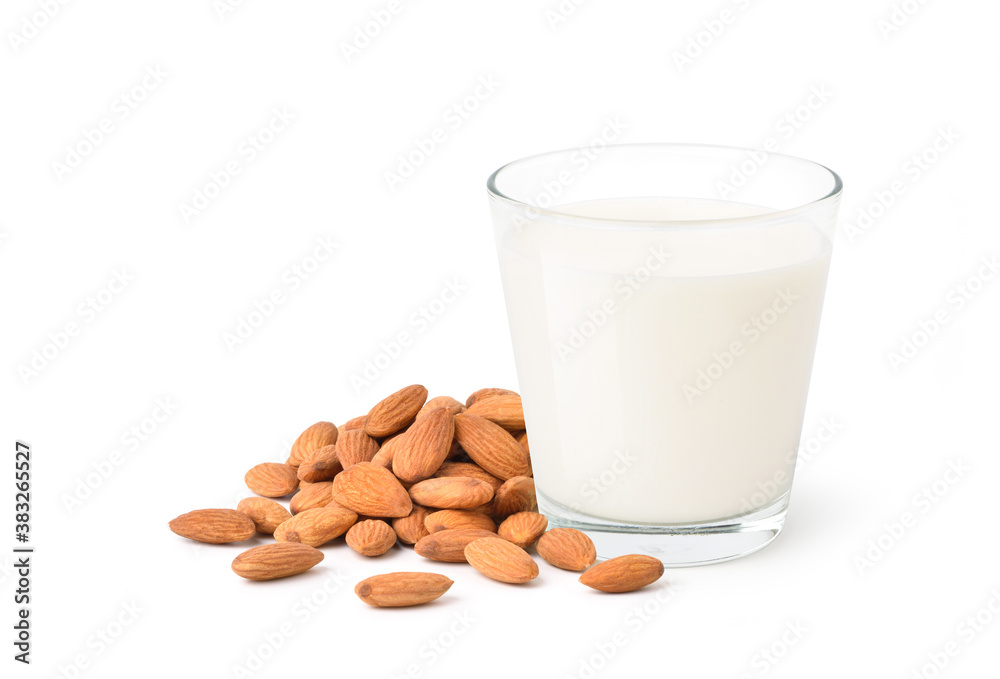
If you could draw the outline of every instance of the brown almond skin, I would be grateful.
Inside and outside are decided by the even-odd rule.
[[[332,480],[313,483],[306,487],[299,490],[290,500],[290,510],[293,515],[311,509],[329,506],[332,501]]]
[[[579,581],[586,586],[605,592],[618,593],[634,591],[650,584],[659,579],[664,574],[664,567],[661,561],[651,556],[634,554],[609,559],[589,569],[580,576]]]
[[[459,563],[466,563],[465,547],[474,540],[484,537],[496,537],[492,532],[480,529],[453,529],[444,530],[429,534],[418,541],[414,546],[416,553],[425,558],[437,561]]]
[[[447,477],[428,479],[414,484],[409,490],[410,495],[413,502],[429,507],[441,509],[472,509],[490,501],[494,494],[493,489],[487,482],[468,477]]]
[[[201,509],[182,514],[168,523],[170,530],[176,534],[195,541],[213,544],[222,544],[249,540],[256,532],[256,527],[253,520],[246,514],[237,510],[229,509]]]
[[[292,576],[307,571],[323,560],[324,554],[315,548],[299,543],[278,543],[258,546],[239,554],[232,563],[232,570],[238,575],[247,579],[258,581],[265,581]]]
[[[427,400],[428,392],[426,388],[421,385],[412,385],[402,389],[387,397],[374,406],[369,412],[365,421],[364,429],[367,434],[375,438],[388,436],[407,427],[414,421],[417,414]]]
[[[290,465],[281,463],[261,463],[249,470],[245,476],[245,481],[248,488],[259,495],[266,497],[282,497],[295,491],[298,487],[299,481],[296,468]]]
[[[341,508],[320,507],[303,511],[280,525],[275,531],[274,536],[277,542],[296,542],[306,544],[313,547],[318,547],[344,534],[358,519],[357,514],[352,511]]]
[[[419,505],[413,505],[411,512],[407,517],[394,518],[392,521],[392,527],[401,543],[413,545],[425,536],[429,534],[425,525],[425,519],[432,512],[426,508]]]
[[[346,431],[340,438],[336,447],[338,459],[343,470],[360,462],[370,462],[376,455],[379,449],[379,443],[361,429]]]
[[[497,537],[483,537],[473,541],[464,548],[467,562],[481,573],[494,580],[512,584],[522,584],[536,578],[539,572],[538,566],[526,551],[512,543]]]
[[[498,536],[511,542],[524,549],[534,545],[545,532],[548,524],[548,519],[544,515],[531,511],[525,511],[511,515],[501,523],[498,529]]]
[[[246,514],[252,519],[258,533],[267,534],[273,534],[274,530],[283,522],[291,518],[290,512],[280,504],[271,499],[260,497],[249,497],[241,500],[238,504],[237,510]]]
[[[339,435],[343,435],[344,432],[355,429],[363,429],[367,415],[361,415],[347,421],[338,428]]]
[[[362,555],[372,557],[384,554],[396,544],[397,535],[389,524],[376,518],[357,522],[347,531],[346,542],[352,549]]]
[[[302,481],[314,483],[330,480],[342,469],[337,453],[337,448],[335,444],[322,447],[307,454],[301,462],[297,470],[297,475],[300,481],[300,488]]]
[[[413,424],[405,433],[405,439],[396,450],[392,462],[392,471],[400,480],[408,482],[417,482],[431,477],[439,468],[451,451],[455,428],[453,414],[446,408],[437,408],[432,410],[421,420]]]
[[[493,487],[494,493],[504,484],[504,481],[490,474],[477,464],[470,462],[462,462],[445,461],[433,476],[438,478],[449,477],[470,477],[485,481]]]
[[[516,394],[500,394],[477,399],[465,412],[469,414],[483,417],[497,424],[510,432],[519,432],[525,429],[524,415],[520,396]]]
[[[482,529],[495,533],[497,529],[497,525],[490,516],[474,510],[462,510],[446,509],[430,513],[425,519],[425,526],[429,534],[448,529],[471,528]]]
[[[322,421],[314,424],[303,431],[292,445],[288,462],[292,466],[299,466],[303,458],[311,451],[330,445],[335,444],[338,438],[338,428],[331,422]]]
[[[453,415],[458,414],[465,411],[466,406],[450,396],[438,396],[427,401],[418,413],[416,419],[418,422],[429,414],[430,411],[439,407],[444,407]]]
[[[463,413],[454,417],[455,425],[455,436],[460,445],[475,462],[489,473],[503,480],[507,480],[517,476],[527,476],[530,470],[527,453],[508,432],[498,425],[478,416]]]
[[[499,388],[485,388],[473,392],[467,399],[466,404],[467,408],[472,406],[481,399],[486,398],[504,395],[518,395],[517,393],[511,390]]]
[[[512,514],[527,511],[535,511],[537,507],[537,501],[535,491],[535,484],[532,478],[524,476],[518,476],[508,480],[496,491],[493,509],[493,516],[497,521],[502,521]]]
[[[412,508],[412,502],[407,492],[392,473],[384,468],[369,462],[362,462],[345,469],[335,477],[333,482],[332,495],[334,501],[362,515],[373,517],[388,518],[408,516]]]
[[[393,460],[396,452],[405,441],[405,434],[408,432],[402,432],[384,441],[381,445],[376,455],[372,458],[371,462],[392,471]]]
[[[529,456],[529,466],[530,464],[530,448],[528,439],[526,431],[514,433],[514,437],[522,447]]]
[[[397,572],[373,576],[359,582],[355,588],[355,593],[364,602],[375,607],[399,607],[425,604],[442,596],[454,582],[443,575],[417,572]]]
[[[596,548],[592,540],[584,533],[578,530],[570,528],[555,528],[545,533],[537,542],[536,549],[539,555],[548,563],[561,569],[572,571],[583,571],[593,565],[597,557]]]

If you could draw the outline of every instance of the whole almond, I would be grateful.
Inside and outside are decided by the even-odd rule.
[[[268,534],[273,534],[274,530],[283,522],[291,518],[289,511],[280,504],[271,499],[260,497],[249,497],[241,500],[238,504],[237,510],[249,516],[253,520],[257,533]]]
[[[533,511],[537,509],[537,502],[535,492],[535,484],[532,478],[524,476],[518,476],[508,480],[496,491],[493,509],[493,517],[500,522],[513,514],[526,511]]]
[[[332,422],[321,421],[310,426],[299,435],[291,448],[288,464],[298,467],[305,455],[312,451],[328,445],[335,444],[338,438],[338,428]]]
[[[593,565],[597,557],[595,545],[591,539],[581,531],[570,528],[554,528],[541,536],[537,543],[536,548],[539,555],[550,564],[561,569],[573,571],[582,571]]]
[[[413,502],[429,507],[443,509],[470,509],[488,502],[493,498],[494,493],[492,487],[484,481],[468,477],[447,477],[427,479],[414,484],[409,490],[410,495]]]
[[[402,444],[405,442],[406,432],[402,432],[391,437],[383,442],[375,455],[371,460],[371,462],[392,471],[392,465],[396,451],[401,448]]]
[[[291,499],[289,504],[292,515],[311,509],[328,506],[332,501],[332,481],[323,481],[310,484],[306,487],[300,489]]]
[[[336,447],[338,460],[344,469],[360,462],[370,462],[375,456],[379,449],[379,443],[361,429],[347,431],[340,438]]]
[[[305,572],[323,560],[324,554],[313,547],[297,543],[278,543],[258,546],[250,549],[237,556],[232,563],[232,569],[237,575],[252,580],[263,581],[286,577]]]
[[[377,607],[396,607],[418,605],[430,602],[442,596],[454,582],[443,575],[417,572],[397,572],[373,576],[359,582],[355,588],[356,595],[367,604]]]
[[[397,535],[389,524],[382,520],[369,519],[356,523],[347,531],[346,538],[347,544],[358,553],[367,556],[376,556],[384,554],[396,543]]]
[[[651,556],[634,554],[609,559],[589,569],[580,576],[579,581],[586,586],[605,592],[615,593],[630,592],[646,586],[658,580],[664,574],[664,567],[661,561]]]
[[[489,420],[512,432],[519,432],[525,429],[524,415],[520,396],[516,394],[500,394],[480,398],[467,408],[466,413],[479,416]]]
[[[328,542],[345,533],[357,521],[358,515],[352,511],[340,508],[319,507],[303,511],[280,525],[273,534],[277,542],[297,542],[317,547]]]
[[[342,436],[344,432],[355,429],[363,429],[367,415],[360,415],[362,416],[355,417],[347,421],[338,428],[339,434]]]
[[[305,456],[298,467],[297,474],[301,485],[302,481],[313,483],[330,480],[343,468],[338,458],[337,447],[334,443],[311,452]]]
[[[176,534],[195,541],[214,544],[219,544],[246,541],[256,533],[256,527],[253,520],[246,514],[240,511],[231,509],[201,509],[182,514],[168,523],[170,530]]]
[[[450,411],[450,415],[455,415],[465,411],[466,406],[450,396],[439,396],[428,400],[417,414],[416,419],[418,422],[429,414],[430,411],[439,407],[443,407]]]
[[[518,476],[525,476],[529,471],[528,457],[526,452],[508,432],[498,425],[483,418],[465,413],[454,417],[455,427],[455,436],[461,446],[475,462],[489,473],[503,480]]]
[[[474,392],[468,397],[465,406],[470,407],[476,403],[479,399],[505,395],[517,395],[517,393],[511,390],[499,388],[484,388]]]
[[[480,529],[449,529],[429,534],[419,540],[414,546],[416,553],[426,558],[437,561],[461,563],[466,562],[464,550],[469,543],[482,537],[495,537],[495,534],[489,531]]]
[[[492,579],[506,583],[519,584],[527,582],[538,576],[538,566],[526,551],[512,543],[497,537],[483,537],[473,541],[466,546],[464,551],[467,562],[481,573]]]
[[[288,464],[276,463],[261,463],[249,470],[245,476],[246,485],[254,492],[265,497],[282,497],[295,491],[298,487],[299,480],[297,476],[296,468]]]
[[[429,513],[425,519],[425,526],[429,534],[444,530],[451,529],[470,528],[481,529],[496,533],[497,528],[496,524],[490,516],[473,510],[464,510],[447,509]]]
[[[405,433],[405,440],[400,444],[393,457],[392,470],[395,475],[402,480],[410,482],[420,481],[428,478],[437,471],[450,452],[455,430],[454,417],[447,408],[435,408],[421,420],[413,424]]]
[[[387,397],[374,406],[369,412],[365,421],[364,430],[372,437],[384,437],[406,428],[415,418],[417,414],[426,401],[428,394],[427,389],[421,385],[412,385],[402,389]]]
[[[336,476],[333,482],[332,495],[334,501],[362,515],[374,517],[406,517],[412,509],[412,502],[407,492],[392,473],[384,468],[369,462],[361,462],[345,469]]]
[[[489,483],[495,492],[503,485],[504,481],[490,474],[477,464],[470,462],[459,462],[447,461],[435,472],[434,477],[469,477],[478,479]]]
[[[526,549],[537,542],[547,528],[548,520],[544,515],[531,511],[523,511],[510,516],[501,523],[498,529],[498,536]]]
[[[420,539],[429,534],[425,524],[425,519],[432,512],[426,508],[419,505],[414,505],[409,515],[405,517],[400,517],[392,519],[392,527],[396,534],[400,542],[411,545],[417,543]]]

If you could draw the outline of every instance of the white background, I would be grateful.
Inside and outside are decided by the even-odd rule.
[[[253,676],[485,676],[896,677],[933,676],[935,656],[945,677],[982,677],[1000,664],[1000,558],[994,525],[997,482],[998,281],[983,281],[961,308],[947,299],[1000,250],[995,216],[1000,5],[983,1],[909,3],[888,33],[893,2],[583,2],[551,26],[557,2],[402,2],[386,27],[349,60],[342,49],[388,2],[245,2],[220,15],[216,3],[69,2],[47,19],[34,1],[8,0],[1,16],[0,235],[3,335],[2,437],[7,461],[1,490],[3,677],[233,676],[250,661]],[[611,118],[625,126],[620,142],[673,141],[757,146],[774,137],[781,150],[823,162],[845,178],[842,228],[853,227],[895,181],[901,194],[863,230],[838,236],[804,431],[807,441],[831,417],[838,433],[801,461],[786,532],[759,554],[721,565],[671,571],[654,587],[627,596],[599,595],[543,562],[538,580],[523,588],[492,583],[465,566],[432,564],[401,548],[373,562],[332,544],[322,565],[303,577],[262,585],[235,578],[228,564],[246,545],[198,546],[168,532],[166,521],[195,507],[235,506],[247,467],[283,457],[298,431],[318,419],[344,422],[400,386],[416,382],[462,399],[479,386],[516,386],[484,186],[489,171],[522,155],[590,143]],[[33,665],[12,661],[13,445],[17,437],[33,444]],[[430,607],[392,611],[367,608],[351,591],[355,582],[378,571],[441,571],[457,581],[447,596]],[[232,352],[223,338],[277,287],[286,300]],[[394,191],[384,176],[437,127],[446,137]],[[186,221],[180,211],[231,160],[241,169],[199,215]],[[413,340],[367,387],[351,381],[402,331]],[[252,161],[238,149],[272,119],[276,108],[295,117]],[[941,310],[948,319],[905,364],[892,366],[889,356]],[[464,291],[425,327],[413,317],[456,281]],[[336,243],[335,255],[295,284],[289,282],[324,237]],[[58,164],[106,119],[109,132],[66,173]],[[943,131],[958,137],[918,173],[913,163]],[[172,413],[137,440],[128,431],[156,412],[158,399],[170,402]],[[104,287],[121,270],[131,282],[108,301]],[[61,349],[52,345],[71,322],[79,329]],[[107,304],[91,314],[86,300],[103,295]],[[912,526],[888,532],[909,511]],[[964,619],[980,613],[979,632]],[[68,508],[66,497],[90,495]]]

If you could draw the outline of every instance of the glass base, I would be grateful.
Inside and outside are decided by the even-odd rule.
[[[581,530],[593,540],[600,560],[633,553],[646,554],[660,559],[666,567],[684,567],[704,565],[726,561],[750,554],[764,547],[775,539],[783,528],[789,497],[788,492],[768,506],[747,514],[708,523],[684,525],[631,524],[613,521],[581,513],[554,501],[539,492],[537,496],[539,509],[549,520],[549,527],[566,527]]]

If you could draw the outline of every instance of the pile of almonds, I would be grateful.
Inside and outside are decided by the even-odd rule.
[[[656,581],[665,571],[660,560],[644,555],[623,555],[594,566],[597,555],[593,542],[584,533],[570,528],[548,528],[548,520],[538,512],[520,396],[511,390],[492,388],[475,391],[464,404],[446,395],[427,400],[427,388],[413,384],[383,399],[366,414],[339,426],[321,421],[307,428],[296,440],[286,463],[261,463],[245,473],[246,485],[259,496],[240,500],[237,509],[202,509],[183,514],[168,524],[174,533],[196,541],[219,544],[245,541],[257,533],[273,535],[276,542],[248,549],[233,560],[232,571],[250,580],[270,580],[304,573],[325,558],[318,547],[343,535],[348,545],[363,556],[378,557],[400,542],[414,547],[417,554],[432,561],[465,562],[487,577],[506,583],[525,583],[539,576],[538,565],[527,550],[533,547],[551,566],[581,572],[580,583],[604,592],[630,592]],[[441,574],[418,572],[377,574],[358,583],[354,592],[372,606],[407,606],[429,602],[443,595],[454,582]],[[273,499],[290,496],[289,509]]]

